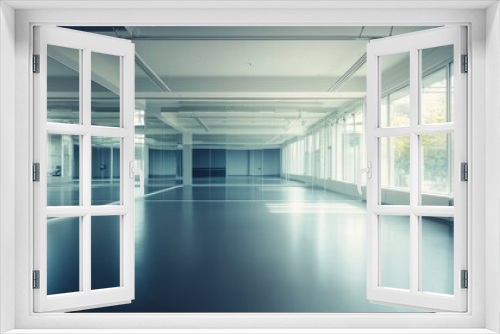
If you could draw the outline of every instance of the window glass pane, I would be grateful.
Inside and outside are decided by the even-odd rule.
[[[80,64],[80,50],[51,45],[47,45],[47,121],[57,123],[80,124],[80,78],[79,74]]]
[[[453,147],[453,134],[434,134],[430,135],[421,135],[421,152],[423,168],[422,167],[421,188],[422,193],[421,201],[422,205],[445,206],[453,206]]]
[[[91,57],[92,74],[91,93],[91,124],[101,126],[120,127],[120,84],[121,80],[120,69],[120,57],[116,56],[92,52]]]
[[[188,135],[184,135],[158,119],[154,114],[148,114],[146,110],[138,108],[135,111],[135,166],[142,169],[145,174],[145,189],[144,193],[147,194],[168,188],[175,185],[184,184],[191,184],[193,174],[192,167],[192,137]],[[190,180],[184,180],[183,161],[183,154],[189,157],[191,169],[185,177]],[[155,198],[163,198],[168,197],[168,193],[159,193]],[[139,179],[137,175],[135,183],[136,189],[139,185]],[[136,105],[140,105],[145,102],[142,100],[136,100]]]
[[[120,160],[121,138],[97,137],[92,137],[91,141],[92,151],[92,192],[91,205],[101,205],[120,204]]]
[[[388,101],[388,97],[387,96],[383,96],[381,99],[380,114],[380,126],[383,127],[387,127],[389,123]]]
[[[121,216],[93,216],[91,219],[91,289],[93,290],[120,286],[120,250],[121,246],[120,233],[121,224],[120,220]]]
[[[318,135],[317,149],[319,153],[319,155],[317,171],[319,171],[320,172],[315,175],[320,179],[325,179],[325,172],[327,167],[325,157],[325,150],[327,149],[328,145],[326,141],[325,140],[325,132],[326,128],[323,124],[323,127],[319,130]]]
[[[408,136],[400,137],[388,137],[380,138],[380,162],[381,204],[388,205],[410,205],[409,195],[410,177],[410,156],[409,158],[410,145]]]
[[[448,90],[448,73],[447,64],[453,57],[453,45],[421,50],[422,75],[423,75],[421,91],[421,115],[423,124],[440,123],[452,121],[450,110],[448,110],[448,103],[454,98]]]
[[[52,134],[47,134],[47,206],[80,206],[79,156],[80,146],[79,136]]]
[[[405,87],[389,95],[389,127],[400,126],[409,126],[409,119],[410,97],[409,99],[410,91],[409,86],[405,86]]]
[[[304,174],[308,176],[311,176],[311,137],[310,135],[306,137],[305,136],[304,151]]]
[[[409,52],[404,53],[380,56],[381,80],[381,106],[380,123],[382,127],[405,126],[409,126],[410,122],[409,113],[409,84],[410,74],[409,70],[410,59]],[[386,115],[387,110],[383,108],[383,97],[389,95],[389,103],[388,116]],[[401,87],[405,88],[399,89]],[[398,88],[399,90],[395,92]]]
[[[343,181],[348,182],[354,183],[357,172],[359,169],[360,152],[361,140],[360,126],[356,122],[356,118],[360,119],[360,116],[356,117],[356,114],[353,114],[346,117],[346,122],[345,131],[343,138],[343,155],[342,160],[344,163],[344,174]]]
[[[337,148],[336,160],[337,172],[336,180],[340,180],[339,181],[343,180],[343,145],[342,147],[344,132],[345,134],[345,120],[346,119],[342,118],[338,120],[337,125],[337,138],[336,142]]]
[[[47,294],[50,295],[80,291],[80,217],[63,217],[59,218],[47,218]]]
[[[380,278],[381,280],[380,285],[386,287],[404,289],[410,290],[410,216],[380,216]]]
[[[421,102],[421,107],[422,123],[426,124],[435,123],[443,123],[448,121],[447,100],[447,88],[446,69],[441,69],[424,78],[422,81]]]
[[[454,281],[453,277],[454,267],[454,219],[451,217],[421,217],[421,245],[422,291],[447,294],[454,294],[453,285]]]
[[[330,139],[330,157],[331,173],[330,178],[333,180],[337,179],[336,178],[336,160],[337,162],[336,156],[338,149],[336,143],[336,139],[338,126],[336,121],[332,121]]]
[[[366,113],[365,115],[366,110],[366,106],[364,103],[357,112],[356,115],[356,131],[360,137],[360,148],[359,152],[360,156],[358,160],[358,165],[357,169],[363,168],[366,164],[367,155],[366,154],[366,136],[365,127]]]

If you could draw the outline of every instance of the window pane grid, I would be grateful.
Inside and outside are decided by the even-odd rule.
[[[426,71],[424,76],[422,57],[426,50],[410,49],[410,74],[409,97],[410,117],[409,126],[403,127],[381,128],[390,125],[392,100],[389,95],[379,96],[379,105],[378,128],[371,133],[378,141],[379,178],[378,205],[372,211],[378,215],[378,251],[381,257],[378,263],[378,286],[408,289],[411,295],[420,295],[428,293],[455,295],[455,280],[453,240],[455,210],[453,202],[454,139],[455,126],[452,116],[451,78],[448,63],[432,71]],[[384,234],[382,222],[382,215],[396,219],[401,216],[409,215],[409,231],[402,234],[408,235],[410,263],[409,268],[403,267],[404,274],[409,275],[409,279],[384,285],[384,264],[387,268],[387,261],[384,262]],[[390,142],[405,136],[409,137],[409,147],[403,146],[398,147],[410,150],[408,156],[410,184],[407,190],[410,196],[409,205],[392,207],[383,205],[383,195],[382,188],[393,178],[394,170],[392,166]],[[434,237],[436,229],[451,231],[440,235],[444,240],[438,240]],[[441,197],[446,201],[442,203],[438,202]],[[383,156],[388,154],[385,160],[385,169]]]
[[[133,192],[129,186],[134,184],[128,179],[120,178],[120,200],[117,205],[91,206],[92,158],[92,137],[113,138],[124,148],[123,142],[127,144],[127,149],[117,153],[117,159],[120,163],[120,174],[125,174],[125,160],[133,161],[133,150],[129,144],[133,137],[133,118],[127,116],[123,120],[122,111],[133,105],[133,81],[134,51],[131,43],[53,27],[35,27],[34,32],[39,43],[34,45],[34,53],[40,55],[41,71],[34,77],[35,115],[34,126],[35,138],[34,161],[40,163],[40,182],[35,185],[34,270],[40,270],[40,290],[34,290],[34,312],[74,310],[112,303],[129,302],[133,297],[133,226],[130,222],[133,216]],[[117,237],[128,246],[119,246],[120,284],[113,283],[117,288],[93,293],[91,285],[91,216],[99,217],[119,216],[121,226]],[[114,74],[110,75],[109,66],[101,61],[92,64],[92,56],[114,58]],[[50,181],[54,187],[59,187],[56,192],[58,203],[47,201],[47,185]],[[71,276],[72,285],[58,289],[57,279]],[[62,100],[55,94],[64,83],[68,95]],[[91,125],[93,112],[98,114],[96,119],[102,121],[95,126]],[[68,235],[68,240],[58,239],[63,229]],[[113,95],[114,107],[109,104],[110,91]],[[116,120],[116,125],[108,123],[110,116]],[[68,76],[68,81],[61,81],[62,73]],[[47,270],[52,270],[49,279],[53,283],[47,281]],[[119,55],[107,57],[108,51]],[[70,193],[76,195],[66,196],[70,187]]]
[[[66,221],[72,217],[79,217],[80,226],[79,257],[80,268],[79,291],[83,293],[91,291],[90,250],[90,231],[91,217],[103,217],[120,216],[120,230],[119,237],[122,241],[122,227],[123,222],[122,215],[127,213],[128,209],[122,203],[122,180],[120,176],[119,189],[120,199],[117,206],[101,206],[91,205],[92,173],[92,139],[100,137],[102,141],[117,141],[120,148],[122,147],[124,138],[130,135],[122,128],[94,125],[90,123],[90,114],[89,110],[90,102],[90,70],[84,63],[88,62],[90,50],[80,50],[80,70],[82,74],[79,76],[80,86],[79,96],[88,97],[79,99],[80,112],[79,122],[74,124],[56,121],[46,122],[46,132],[48,136],[75,137],[79,140],[78,165],[80,174],[79,181],[80,187],[79,206],[46,206],[47,220],[53,223]],[[123,247],[121,241],[119,247],[120,255],[119,262],[121,268]],[[119,160],[121,164],[123,154],[120,149]],[[121,100],[119,111],[120,118],[119,122],[121,127]],[[120,269],[119,287],[123,280]]]
[[[407,135],[410,139],[410,148],[409,159],[411,186],[410,196],[412,207],[419,207],[426,204],[433,205],[432,201],[428,202],[425,198],[432,194],[450,196],[453,190],[453,154],[452,139],[441,140],[444,134],[449,134],[446,138],[453,138],[454,123],[450,122],[451,106],[451,80],[449,68],[450,64],[442,65],[431,72],[429,71],[422,77],[422,51],[414,49],[410,53],[411,62],[410,89],[407,89],[409,101],[411,108],[410,125],[405,127],[382,127],[390,124],[392,102],[401,98],[403,90],[394,91],[380,97],[379,112],[379,128],[372,132],[376,137],[380,138],[379,153],[380,157],[388,152],[388,147],[384,149],[382,142],[389,146],[389,140],[383,138],[396,138]],[[446,119],[439,119],[440,123],[430,122],[425,123],[420,118],[420,104],[411,101],[419,101],[429,93],[437,90],[441,93],[439,100],[446,100],[445,108]],[[382,186],[394,178],[395,169],[390,166],[380,169]],[[444,162],[446,173],[440,176],[435,168],[431,170],[432,166],[442,167]],[[379,204],[384,201],[383,194],[379,191]],[[395,98],[390,98],[391,94],[399,95]],[[431,184],[435,191],[429,191]],[[450,205],[444,202],[436,205]],[[418,71],[414,68],[419,65]],[[444,91],[446,98],[442,97]],[[422,109],[427,105],[422,104]]]
[[[302,175],[314,178],[315,185],[330,180],[355,183],[356,176],[352,173],[364,165],[364,158],[365,146],[357,144],[364,142],[364,104],[341,112],[324,121],[322,126],[317,130],[308,133],[284,145],[283,149],[284,163],[281,169],[287,179],[291,175]],[[446,87],[447,96],[446,111],[448,115],[444,123],[423,123],[415,115],[408,126],[397,126],[402,122],[390,121],[393,113],[397,113],[398,108],[397,103],[404,101],[405,108],[409,108],[410,100],[410,88],[401,86],[386,90],[380,100],[380,111],[379,122],[392,125],[388,127],[380,127],[371,132],[378,139],[406,136],[416,141],[420,141],[423,136],[449,134],[453,134],[455,126],[450,116],[452,104],[452,100],[449,96],[452,90],[450,64],[441,65],[431,71],[425,71],[423,79],[413,76],[412,80],[418,82],[412,90],[413,99],[417,99],[423,94],[435,94],[436,88],[439,93]],[[422,158],[418,152],[418,163],[408,161],[408,165],[418,166],[418,170],[413,171],[419,176],[414,182],[421,182]],[[453,163],[448,168],[446,184],[449,184],[450,191],[444,194],[452,193],[452,181]],[[381,175],[383,179],[394,178],[395,168],[387,168],[388,176]],[[416,205],[427,204],[433,203],[421,202],[420,190],[416,197]],[[447,142],[448,161],[451,161],[451,143]],[[419,56],[418,52],[414,50],[411,57]],[[323,143],[326,148],[318,148],[318,143]],[[427,168],[430,161],[426,154]],[[438,81],[445,77],[445,83]],[[441,196],[442,191],[433,195]],[[438,184],[436,178],[433,184]],[[447,76],[442,76],[445,71]],[[422,89],[419,88],[422,82]]]
[[[453,81],[450,71],[452,61],[466,53],[465,28],[438,28],[431,34],[418,34],[404,39],[375,42],[368,49],[368,69],[370,74],[368,79],[369,123],[368,153],[376,177],[369,181],[368,197],[371,203],[376,203],[380,198],[380,180],[379,159],[381,147],[376,142],[408,135],[410,143],[409,161],[410,169],[410,205],[368,206],[368,214],[374,218],[381,215],[410,216],[411,262],[410,269],[410,289],[408,294],[382,287],[377,279],[380,274],[380,224],[369,224],[373,238],[370,243],[371,252],[378,255],[372,257],[368,270],[370,281],[367,288],[369,300],[376,302],[410,305],[437,310],[466,311],[466,291],[460,288],[460,269],[467,269],[465,246],[466,183],[460,181],[460,174],[449,175],[463,163],[467,161],[465,111],[466,101],[465,86],[466,78],[454,64],[453,69],[456,76],[455,86],[460,89],[460,94],[452,94]],[[390,125],[391,113],[395,110],[393,105],[398,98],[402,101],[408,98],[410,120],[407,127],[381,128]],[[392,68],[383,67],[381,59],[399,52],[408,52],[410,60],[408,64],[394,61]],[[429,283],[434,271],[438,273],[441,267],[445,268],[446,275],[441,276],[439,284]],[[401,66],[404,70],[409,67],[409,84],[400,79]],[[392,90],[387,90],[387,82],[397,75],[399,80]],[[451,197],[452,190],[451,179],[456,187],[456,206],[444,206],[455,202]],[[453,118],[453,107],[456,103],[460,117]],[[442,232],[438,241],[433,235],[436,229]],[[408,96],[390,96],[406,91]],[[460,249],[453,250],[449,245],[459,245]],[[456,226],[450,223],[452,216],[456,221]],[[438,259],[442,266],[434,266]]]
[[[422,203],[422,196],[427,195],[444,195],[453,197],[453,133],[439,133],[432,135],[418,135],[411,132],[409,144],[404,139],[409,136],[381,137],[379,140],[379,152],[381,188],[407,189],[411,194],[417,196],[415,202],[410,202],[413,207],[437,204]],[[408,174],[414,183],[409,185],[401,177]],[[382,194],[380,194],[379,203],[383,202]]]
[[[406,214],[399,213],[392,215],[378,215],[379,246],[380,258],[378,273],[378,286],[382,287],[406,290],[413,294],[424,292],[453,295],[453,250],[454,246],[453,233],[453,217],[447,216],[435,216],[431,213],[427,214]],[[447,229],[449,233],[432,233],[437,229]]]

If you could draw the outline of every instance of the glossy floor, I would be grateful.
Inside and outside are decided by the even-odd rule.
[[[148,196],[136,200],[136,298],[131,304],[91,310],[93,312],[413,312],[408,309],[372,304],[366,300],[366,215],[364,202],[351,199],[343,195],[298,183],[279,180],[260,182],[248,181],[225,184],[208,184],[191,187],[173,186],[169,188],[150,186]],[[428,217],[422,221],[423,289],[432,292],[451,293],[453,266],[453,221]],[[48,237],[49,293],[78,291],[78,223],[59,219],[49,223]],[[96,289],[119,285],[119,230],[118,217],[95,217],[92,222],[92,287]],[[408,217],[382,217],[382,285],[405,288],[409,283]],[[118,191],[116,186],[100,187],[109,193]]]

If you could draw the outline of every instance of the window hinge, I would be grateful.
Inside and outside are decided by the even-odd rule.
[[[34,270],[33,273],[33,289],[40,289],[40,271],[38,270]]]
[[[33,57],[33,73],[40,73],[40,55],[36,54],[34,54]]]
[[[461,288],[463,289],[467,289],[468,287],[468,271],[466,270],[461,270]]]
[[[468,181],[468,164],[466,163],[461,163],[461,181]]]
[[[468,73],[468,56],[466,55],[461,55],[461,73]]]
[[[40,165],[39,163],[35,163],[34,162],[32,171],[33,175],[32,180],[35,182],[39,182],[40,180]]]

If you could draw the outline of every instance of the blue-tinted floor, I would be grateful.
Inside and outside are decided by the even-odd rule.
[[[342,195],[298,183],[280,181],[273,184],[251,184],[236,183],[228,185],[183,187],[178,185],[162,191],[150,189],[151,195],[136,200],[136,298],[131,304],[91,310],[91,312],[411,312],[415,310],[372,304],[366,300],[366,215],[364,202],[354,200]],[[423,225],[423,272],[426,291],[446,293],[452,279],[448,273],[453,269],[453,244],[452,223],[447,220],[428,218]],[[383,270],[382,282],[392,287],[406,284],[409,279],[409,249],[405,242],[408,232],[407,217],[390,217],[382,221],[383,236],[387,246],[382,251]],[[119,253],[116,222],[92,223],[92,237],[97,239],[92,245],[92,260],[97,262],[92,275],[92,286],[103,287],[117,285],[118,279],[116,265]],[[60,222],[49,225],[49,258],[54,257],[53,263],[71,264],[76,256],[70,250],[70,240],[76,240],[73,230]],[[53,275],[49,280],[49,288],[58,289],[69,279],[68,270],[62,271],[53,266]]]

